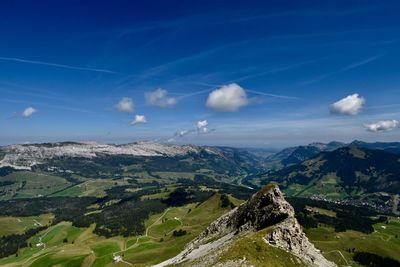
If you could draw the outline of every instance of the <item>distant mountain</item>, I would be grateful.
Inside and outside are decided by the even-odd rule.
[[[270,166],[281,167],[297,164],[311,158],[316,155],[323,151],[332,151],[338,148],[345,146],[346,144],[339,142],[331,142],[326,144],[324,143],[312,143],[308,145],[304,146],[300,146],[287,148],[273,155],[267,157],[266,161]]]
[[[186,145],[176,145],[151,142],[141,142],[118,145],[89,142],[80,143],[76,142],[61,142],[59,143],[52,143],[21,145],[13,145],[0,147],[0,170],[7,167],[19,170],[38,170],[60,174],[75,174],[89,178],[103,178],[129,176],[134,176],[138,173],[146,172],[154,178],[164,177],[171,172],[173,177],[186,177],[190,173],[209,177],[218,181],[232,182],[236,177],[244,175],[262,166],[260,158],[244,149],[225,147],[217,147]]]
[[[304,233],[295,216],[293,207],[284,199],[283,195],[277,186],[272,185],[264,188],[252,196],[248,201],[212,222],[198,237],[186,245],[186,249],[175,257],[154,266],[156,267],[171,266],[219,266],[223,267],[240,266],[321,266],[332,267],[337,265],[325,259],[308,239]]]
[[[334,141],[326,144],[324,143],[312,143],[308,145],[304,146],[290,147],[282,150],[272,155],[266,157],[265,163],[267,164],[265,165],[274,169],[278,169],[284,167],[297,164],[302,162],[313,157],[321,152],[328,151],[333,151],[339,148],[347,146],[355,147],[366,148],[374,150],[382,150],[396,154],[400,154],[400,142],[381,142],[369,143],[361,141],[356,140],[348,144]]]
[[[344,198],[350,196],[358,196],[363,194],[381,192],[396,194],[400,193],[400,156],[383,150],[373,150],[365,148],[357,147],[353,145],[340,148],[333,151],[328,151],[322,152],[316,156],[299,164],[290,166],[277,171],[271,171],[262,178],[262,184],[266,184],[273,180],[284,186],[286,192],[291,195],[302,196],[322,195],[333,198]]]
[[[365,148],[378,150],[382,150],[396,154],[400,154],[400,142],[381,142],[369,143],[361,141],[356,140],[349,144],[351,146]]]
[[[0,166],[6,166],[29,169],[33,166],[45,162],[50,159],[58,157],[73,158],[93,158],[105,155],[109,156],[118,155],[138,156],[147,157],[166,156],[170,157],[187,155],[191,153],[198,154],[203,150],[199,147],[191,146],[182,146],[168,145],[152,142],[141,142],[121,145],[101,144],[94,142],[86,142],[82,143],[72,142],[60,142],[58,143],[51,143],[20,145],[12,145],[0,148],[3,157],[0,161]],[[210,150],[204,151],[210,153],[216,153]]]

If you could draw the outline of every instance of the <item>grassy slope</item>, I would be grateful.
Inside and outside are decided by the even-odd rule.
[[[80,197],[87,196],[102,197],[106,195],[105,190],[106,190],[115,186],[127,185],[128,183],[127,181],[123,180],[101,179],[84,179],[86,180],[82,183],[66,189],[57,193],[51,196],[63,196],[74,197],[78,196]]]
[[[43,214],[39,216],[20,217],[0,216],[0,236],[3,236],[13,234],[21,234],[27,230],[32,228],[36,228],[42,225],[48,225],[55,216],[51,214]]]
[[[148,241],[141,242],[131,249],[128,250],[123,253],[127,261],[139,266],[157,263],[177,255],[189,241],[193,239],[214,220],[229,210],[227,209],[221,209],[219,195],[215,195],[207,201],[196,207],[196,204],[190,204],[183,207],[171,208],[161,217],[158,215],[152,216],[146,226],[151,226],[148,231]],[[172,237],[172,231],[176,229],[182,229],[187,231],[186,235],[179,237]],[[163,238],[162,243],[160,238]]]
[[[251,233],[245,236],[241,237],[232,244],[227,251],[226,251],[219,257],[218,262],[223,262],[235,260],[239,260],[244,258],[254,266],[258,266],[279,267],[283,266],[288,267],[295,267],[306,266],[302,260],[290,253],[278,248],[269,245],[262,239],[267,233],[270,229],[268,228],[255,233]]]
[[[50,266],[54,265],[61,266],[110,266],[117,265],[123,267],[123,263],[114,264],[113,259],[113,253],[123,256],[124,260],[132,263],[136,266],[145,266],[162,261],[178,254],[183,248],[185,244],[194,238],[213,220],[229,210],[220,208],[219,195],[215,195],[201,205],[191,204],[181,207],[173,207],[160,214],[153,214],[146,223],[148,230],[147,236],[125,238],[121,237],[115,237],[108,239],[93,234],[94,225],[89,228],[75,228],[68,222],[62,222],[43,231],[28,240],[32,247],[20,249],[17,257],[13,255],[6,258],[0,259],[0,266]],[[176,229],[183,229],[187,231],[187,235],[179,237],[172,236],[172,231]],[[36,246],[41,240],[46,246]],[[63,243],[66,237],[68,243]]]
[[[40,195],[44,196],[52,193],[67,187],[72,184],[64,178],[43,173],[37,172],[32,172],[23,171],[12,173],[1,178],[1,180],[6,181],[15,181],[16,183],[12,185],[3,187],[1,187],[9,192],[1,197],[0,195],[0,200],[4,200],[12,198],[29,198],[36,197]],[[26,184],[23,188],[16,192],[16,190],[24,180]]]
[[[400,236],[400,219],[391,219],[389,224],[380,223],[374,225],[375,232],[371,234],[365,234],[354,231],[349,231],[336,233],[333,228],[325,227],[314,228],[306,230],[307,235],[317,248],[321,250],[326,258],[335,262],[340,266],[351,264],[353,266],[357,266],[352,260],[353,254],[348,251],[349,248],[355,248],[355,251],[359,251],[368,252],[395,259],[400,261],[400,237],[396,237],[396,235]]]
[[[240,236],[229,245],[221,254],[215,255],[212,253],[192,262],[178,264],[177,266],[190,266],[194,264],[203,264],[207,261],[207,266],[212,266],[215,262],[222,263],[230,263],[230,266],[238,265],[245,259],[247,263],[253,266],[270,267],[299,267],[306,266],[301,259],[286,251],[269,245],[262,239],[272,228],[267,228],[260,231],[249,233],[243,236]]]

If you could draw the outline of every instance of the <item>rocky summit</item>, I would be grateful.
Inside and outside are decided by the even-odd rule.
[[[246,202],[222,216],[209,225],[196,239],[189,243],[179,255],[157,265],[157,267],[173,265],[184,266],[280,266],[275,257],[268,257],[268,255],[279,253],[286,255],[286,260],[290,261],[295,266],[336,266],[335,264],[325,259],[308,239],[294,216],[294,209],[285,199],[277,185],[269,185],[255,194]],[[251,248],[256,243],[256,248],[253,252]]]

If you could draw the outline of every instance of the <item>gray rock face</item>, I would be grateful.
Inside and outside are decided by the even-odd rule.
[[[294,211],[292,206],[284,199],[283,195],[277,186],[268,186],[255,194],[245,203],[222,216],[212,223],[194,240],[187,245],[184,251],[175,257],[155,266],[166,266],[181,263],[187,261],[194,263],[188,266],[220,266],[226,266],[221,263],[215,262],[211,258],[217,259],[219,254],[226,250],[232,241],[249,232],[253,232],[270,227],[271,231],[264,237],[264,241],[268,244],[288,251],[300,258],[307,264],[311,266],[336,266],[335,264],[326,260],[318,250],[308,240],[294,216]]]
[[[295,218],[288,218],[279,224],[274,227],[273,231],[265,236],[265,241],[272,245],[291,252],[292,253],[301,258],[306,262],[312,266],[336,266],[335,264],[325,259],[322,255],[314,246],[308,239],[302,230],[300,226]]]

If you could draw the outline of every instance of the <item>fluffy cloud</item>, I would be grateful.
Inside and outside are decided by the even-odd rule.
[[[379,121],[375,123],[368,124],[364,124],[368,131],[375,132],[389,131],[400,127],[400,122],[396,120],[382,120],[384,121]]]
[[[134,108],[134,103],[132,99],[128,97],[124,97],[116,104],[115,108],[120,112],[123,112],[128,113],[133,112]]]
[[[222,86],[222,87],[215,90],[210,93],[207,100],[206,105],[208,107],[214,109],[218,111],[227,112],[233,112],[237,111],[242,107],[246,106],[250,102],[244,89],[235,83],[231,84]]]
[[[163,107],[161,108],[171,107],[175,106],[177,102],[176,98],[168,96],[168,92],[165,90],[160,88],[154,91],[145,93],[145,97],[147,104],[154,106]]]
[[[142,124],[147,122],[146,117],[143,115],[135,115],[135,119],[131,122],[131,126],[132,125]]]
[[[365,99],[363,97],[359,96],[360,95],[356,93],[351,95],[350,95],[336,102],[331,105],[331,112],[340,114],[349,115],[356,115],[360,112],[362,108],[365,103]]]
[[[201,120],[203,121],[198,121],[196,124],[197,129],[199,133],[207,133],[209,132],[208,127],[208,121],[206,120]]]
[[[32,107],[29,107],[25,109],[22,113],[22,117],[27,118],[31,116],[35,113],[39,111],[38,110]]]

